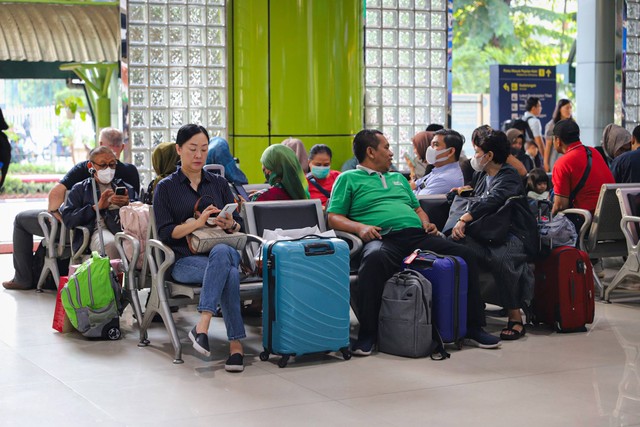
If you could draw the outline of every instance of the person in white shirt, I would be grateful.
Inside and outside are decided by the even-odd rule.
[[[426,162],[434,166],[432,172],[417,180],[414,192],[417,195],[436,194],[446,194],[453,188],[463,187],[464,183],[464,179],[462,171],[459,164],[459,160],[464,142],[464,137],[453,129],[443,129],[435,132],[431,143],[426,152]]]
[[[526,104],[526,111],[523,116],[523,120],[527,122],[531,131],[533,139],[538,147],[539,153],[545,153],[545,144],[542,135],[542,128],[540,120],[537,117],[541,114],[542,106],[539,97],[528,97]],[[525,138],[528,140],[530,136],[525,133]]]

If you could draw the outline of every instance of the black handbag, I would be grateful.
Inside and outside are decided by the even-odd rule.
[[[481,243],[493,245],[504,243],[507,239],[508,234],[510,230],[512,206],[509,200],[495,212],[492,212],[474,220],[466,226],[465,233]],[[481,200],[477,197],[466,197],[456,196],[452,203],[448,220],[443,229],[444,235],[450,235],[451,231],[462,215],[468,211],[469,204]]]
[[[506,203],[495,212],[487,214],[473,221],[466,226],[466,234],[478,241],[490,245],[498,245],[506,242],[511,226],[511,218],[513,206],[509,198]]]

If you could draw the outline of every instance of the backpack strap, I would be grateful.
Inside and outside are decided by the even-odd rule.
[[[525,132],[527,133],[531,140],[535,140],[534,139],[533,133],[528,123],[529,119],[533,118],[535,116],[529,116],[524,120],[527,125]]]
[[[433,345],[430,356],[432,360],[444,360],[450,358],[450,354],[444,349],[444,343],[438,329],[436,325],[432,321],[432,331],[435,331],[432,335]],[[425,278],[421,274],[412,269],[408,269],[403,271],[404,274],[406,272],[419,278]],[[431,310],[431,306],[427,300],[423,291],[422,294],[422,299],[424,306]]]
[[[432,339],[434,340],[435,346],[430,356],[432,360],[440,361],[445,359],[450,358],[451,355],[444,348],[444,344],[442,338],[436,325],[432,323],[432,329],[435,333],[436,336],[432,335]]]
[[[587,159],[587,164],[584,172],[580,180],[574,189],[570,194],[569,199],[570,207],[573,207],[573,203],[575,198],[579,192],[584,186],[587,180],[591,170],[592,166],[592,155],[591,151],[588,147],[583,145],[586,151]]]
[[[331,194],[318,183],[315,178],[310,172],[306,176],[309,181],[316,189],[322,193],[325,197],[330,198]]]

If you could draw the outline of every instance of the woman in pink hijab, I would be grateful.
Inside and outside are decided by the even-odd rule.
[[[309,173],[308,155],[304,145],[301,140],[292,138],[288,138],[282,142],[282,144],[292,149],[295,153],[299,161],[303,171],[305,174]]]

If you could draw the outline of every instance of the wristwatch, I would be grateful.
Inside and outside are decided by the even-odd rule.
[[[48,213],[52,214],[56,213],[60,213],[59,208],[54,210],[49,210]]]
[[[469,222],[465,221],[461,216],[458,220],[459,221],[463,222],[463,223],[467,224]]]

